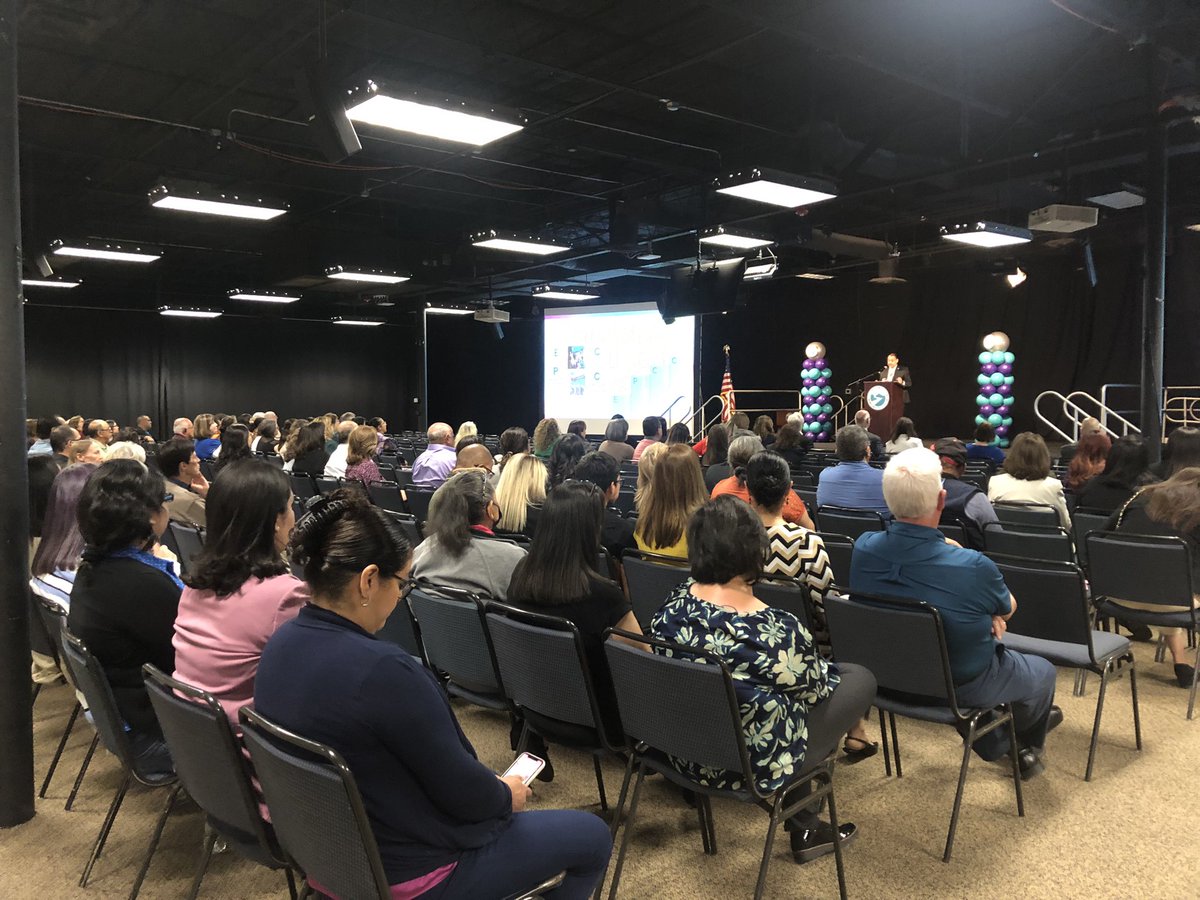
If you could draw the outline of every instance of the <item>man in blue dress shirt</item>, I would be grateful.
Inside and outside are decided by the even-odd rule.
[[[831,506],[876,511],[889,520],[892,515],[884,498],[882,486],[883,471],[869,465],[870,449],[870,435],[865,428],[855,425],[850,425],[842,428],[836,435],[836,454],[841,461],[837,466],[825,468],[820,474],[817,491],[818,507]]]

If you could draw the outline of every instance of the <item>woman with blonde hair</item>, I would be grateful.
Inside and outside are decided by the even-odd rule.
[[[475,422],[467,420],[463,422],[459,427],[454,437],[453,445],[457,447],[460,442],[465,438],[478,436],[478,429]]]
[[[345,477],[347,481],[356,480],[366,484],[384,481],[374,457],[379,446],[377,430],[371,426],[361,425],[354,428],[348,439],[347,465]]]
[[[505,465],[496,485],[496,502],[500,509],[500,516],[496,524],[496,531],[512,533],[525,533],[531,536],[534,529],[529,512],[531,506],[539,506],[546,500],[548,469],[541,460],[528,453],[518,453],[511,456]]]
[[[214,450],[220,445],[219,428],[215,415],[207,413],[201,413],[194,417],[193,432],[196,449],[196,455],[201,459],[210,459]]]
[[[666,447],[655,462],[653,474],[638,506],[639,516],[635,534],[636,544],[641,551],[684,559],[688,559],[687,528],[691,515],[709,499],[698,459],[690,447],[682,443]]]
[[[68,465],[79,463],[88,463],[99,465],[105,461],[104,450],[104,445],[91,438],[83,438],[73,442],[68,449]]]
[[[536,425],[533,436],[533,452],[539,459],[548,460],[561,435],[557,420],[552,418],[544,418]]]
[[[668,448],[667,444],[660,443],[648,446],[643,453],[638,466],[638,472],[635,490],[635,508],[639,509],[642,500],[653,476],[659,458]]]

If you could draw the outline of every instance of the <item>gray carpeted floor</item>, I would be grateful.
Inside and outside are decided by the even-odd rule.
[[[885,779],[881,755],[853,766],[838,764],[835,783],[840,815],[860,825],[860,838],[846,853],[848,887],[852,897],[1188,897],[1200,896],[1200,840],[1187,812],[1200,792],[1200,720],[1186,721],[1186,692],[1173,685],[1169,664],[1152,664],[1152,645],[1139,644],[1144,752],[1134,751],[1128,680],[1123,678],[1110,686],[1093,782],[1082,781],[1098,685],[1093,677],[1083,698],[1071,696],[1072,674],[1060,673],[1057,698],[1067,718],[1049,741],[1046,774],[1026,784],[1027,818],[1017,818],[1011,781],[999,765],[973,760],[952,863],[940,862],[962,744],[951,729],[900,722],[904,779]],[[49,794],[29,824],[0,833],[0,898],[125,898],[164,794],[139,790],[129,795],[87,891],[76,883],[119,776],[114,760],[98,754],[73,813],[61,809],[90,734],[84,726],[73,738]],[[732,898],[752,895],[767,817],[759,810],[725,802],[715,804],[719,855],[703,855],[696,815],[659,782],[648,782],[621,886],[622,897]],[[201,843],[202,815],[190,804],[170,820],[141,896],[148,898],[184,896]],[[284,877],[225,854],[214,858],[201,897],[286,898]],[[535,784],[535,806],[599,809],[589,758],[552,747],[557,776],[552,785]],[[835,896],[836,882],[832,856],[801,868],[792,863],[782,834],[773,858],[768,887],[770,897]],[[459,705],[460,720],[486,763],[498,769],[510,762],[507,721],[495,714]],[[38,780],[43,775],[69,709],[70,691],[60,686],[43,692],[35,708]],[[606,768],[610,797],[615,803],[622,772],[614,763]]]

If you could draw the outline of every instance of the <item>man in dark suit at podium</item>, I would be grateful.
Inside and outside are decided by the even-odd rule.
[[[881,369],[878,377],[878,381],[893,381],[904,388],[903,399],[906,405],[910,403],[909,389],[912,383],[909,368],[901,365],[898,357],[894,352],[887,356],[885,368]]]

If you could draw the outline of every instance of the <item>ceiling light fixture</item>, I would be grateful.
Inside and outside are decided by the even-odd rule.
[[[652,242],[647,242],[644,249],[637,253],[635,257],[638,261],[650,262],[662,259],[662,255],[654,251]]]
[[[1007,282],[1010,288],[1014,288],[1025,282],[1028,276],[1026,272],[1018,266],[1014,272],[1010,273],[1005,276]]]
[[[431,314],[458,315],[474,315],[474,309],[466,309],[439,307],[426,307],[425,312]]]
[[[588,288],[574,287],[556,287],[550,284],[545,284],[532,288],[532,296],[536,299],[544,299],[578,301],[597,299],[601,296],[597,291]]]
[[[285,304],[295,302],[301,298],[297,295],[285,294],[280,292],[267,290],[253,290],[233,289],[228,292],[229,299],[271,303]]]
[[[837,197],[836,189],[830,184],[821,180],[798,176],[770,169],[753,168],[742,172],[733,173],[723,176],[715,183],[717,192],[771,205],[788,208],[810,206]]]
[[[50,245],[54,255],[124,262],[151,263],[161,258],[163,252],[156,248],[91,240],[66,242],[57,239]]]
[[[383,319],[350,318],[346,317],[335,317],[331,320],[333,324],[342,325],[365,326],[378,326],[385,323]]]
[[[899,254],[889,256],[878,261],[878,274],[868,281],[872,284],[891,285],[906,284],[907,280],[899,275]]]
[[[163,316],[190,318],[212,319],[223,315],[222,311],[213,309],[195,308],[184,308],[164,306],[159,308],[159,314]]]
[[[1196,232],[1200,232],[1200,223],[1197,223],[1186,226],[1186,229],[1192,231]]]
[[[159,184],[149,194],[151,205],[158,208],[186,212],[263,221],[273,219],[288,212],[288,204],[249,195],[222,190],[215,187],[194,182],[170,182]]]
[[[501,251],[546,256],[570,250],[571,246],[557,244],[532,236],[498,232],[494,230],[487,230],[471,235],[471,245],[481,248],[493,249]]]
[[[1141,188],[1124,183],[1116,190],[1107,192],[1085,198],[1089,202],[1112,209],[1122,210],[1142,206],[1145,202],[1145,198]]]
[[[395,284],[410,280],[412,276],[395,271],[354,267],[333,266],[325,270],[326,277],[330,279],[372,283]]]
[[[944,239],[982,248],[992,248],[1032,242],[1032,233],[1029,229],[986,221],[977,221],[941,227],[941,234]]]
[[[774,253],[765,248],[755,260],[747,260],[743,275],[743,281],[753,281],[771,279],[778,269],[778,261]]]
[[[77,280],[70,280],[59,278],[22,278],[22,285],[29,287],[56,288],[74,288],[80,286],[81,282]]]
[[[724,225],[702,231],[699,236],[699,243],[738,250],[747,250],[756,249],[772,245],[774,241],[763,236],[725,228]]]
[[[353,121],[463,144],[482,146],[524,129],[524,118],[493,106],[476,106],[465,101],[438,95],[421,96],[412,91],[397,91],[367,80],[367,83],[348,92],[346,116]]]
[[[835,279],[835,276],[830,274],[818,272],[805,272],[793,276],[801,279],[822,281]]]

